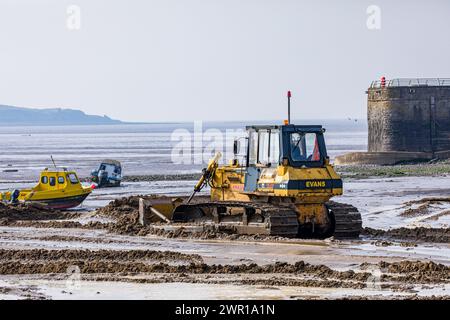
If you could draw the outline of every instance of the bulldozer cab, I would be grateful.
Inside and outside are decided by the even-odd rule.
[[[245,192],[254,192],[259,189],[258,184],[261,174],[265,173],[276,174],[277,167],[282,166],[285,168],[291,167],[296,169],[311,168],[323,168],[328,162],[328,158],[324,138],[324,129],[319,125],[290,125],[256,126],[246,126],[248,143],[246,145],[246,156],[242,166],[246,167],[244,189]],[[239,145],[235,145],[235,151],[239,149]]]
[[[323,134],[326,130],[319,125],[310,126],[302,125],[275,125],[273,126],[250,126],[246,127],[248,139],[245,165],[248,169],[262,167],[276,167],[280,165],[290,166],[296,168],[323,167],[328,158]],[[239,143],[235,143],[235,154],[238,153]]]

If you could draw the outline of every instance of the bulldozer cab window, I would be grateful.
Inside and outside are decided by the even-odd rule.
[[[55,186],[56,184],[56,178],[54,177],[49,177],[49,185],[51,186]]]
[[[321,161],[321,156],[318,143],[316,133],[299,133],[297,132],[290,135],[291,139],[290,138],[291,150],[291,157],[293,161]]]
[[[249,165],[260,165],[265,166],[278,165],[280,156],[280,131],[277,129],[262,129],[260,130],[251,130],[249,133],[249,151],[248,155],[249,161]]]
[[[269,132],[266,130],[260,130],[259,133],[258,141],[259,145],[258,150],[258,164],[265,165],[269,164],[269,137],[270,139]]]
[[[256,165],[257,161],[258,153],[258,133],[255,131],[253,130],[249,132],[249,150],[248,159],[249,165]]]
[[[280,135],[279,130],[271,130],[270,133],[270,141],[269,156],[269,160],[270,164],[278,165],[279,164],[280,152]]]

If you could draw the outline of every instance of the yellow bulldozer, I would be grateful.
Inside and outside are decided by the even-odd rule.
[[[239,161],[237,156],[240,152],[242,139],[234,141],[234,150],[235,158],[227,165],[219,165],[220,152],[213,158],[205,169],[192,194],[185,202],[174,206],[171,219],[176,224],[187,224],[192,223],[216,230],[241,234],[261,234],[288,237],[305,237],[324,238],[332,236],[339,238],[358,238],[362,227],[361,215],[354,206],[328,201],[333,197],[343,194],[343,182],[330,163],[326,148],[324,136],[325,129],[320,125],[298,125],[290,124],[290,117],[283,125],[255,125],[246,127],[245,148],[244,161]],[[196,193],[206,186],[210,186],[210,199],[192,201]]]

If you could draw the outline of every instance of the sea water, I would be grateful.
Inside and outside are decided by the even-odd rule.
[[[194,123],[185,123],[125,124],[116,125],[54,126],[0,127],[0,181],[36,181],[40,171],[44,168],[53,166],[50,156],[55,160],[57,166],[61,166],[76,170],[81,178],[88,176],[91,170],[97,168],[101,159],[113,159],[121,161],[124,175],[149,175],[186,174],[200,172],[201,168],[205,166],[209,156],[204,156],[204,161],[200,163],[196,161],[179,163],[173,161],[173,150],[179,144],[178,133],[183,132],[192,132],[192,139],[206,139],[200,135],[194,135]],[[322,124],[327,130],[325,134],[328,153],[332,159],[337,155],[352,151],[365,151],[367,147],[367,125],[364,120],[316,120],[302,121],[301,124]],[[249,124],[262,124],[268,122],[254,121],[244,122],[208,122],[200,123],[201,132],[222,132],[224,137],[222,142],[224,150],[232,150],[233,139],[226,138],[226,130],[235,132]],[[204,141],[200,148],[207,146],[209,142]]]
[[[248,124],[267,124],[267,122],[245,122],[216,122],[133,124],[85,126],[38,126],[16,127],[10,126],[0,127],[0,191],[27,188],[36,185],[41,169],[53,167],[51,155],[57,166],[75,170],[80,177],[88,177],[91,170],[98,168],[101,159],[113,159],[121,161],[124,176],[136,175],[155,176],[149,181],[123,182],[121,187],[96,189],[83,203],[82,208],[89,209],[105,205],[114,198],[136,194],[168,194],[177,195],[191,193],[196,181],[180,177],[187,174],[199,173],[206,165],[211,155],[203,154],[200,160],[194,155],[211,146],[207,133],[219,134],[220,139],[215,140],[220,149],[232,150],[234,137],[226,133],[242,134],[241,130]],[[350,151],[361,151],[366,150],[367,133],[365,121],[344,120],[316,121],[306,121],[306,124],[322,124],[327,130],[325,134],[328,152],[331,158]],[[181,163],[173,157],[174,150],[180,143],[179,137],[185,135],[193,153],[192,160]],[[173,179],[165,179],[159,175],[174,175]]]

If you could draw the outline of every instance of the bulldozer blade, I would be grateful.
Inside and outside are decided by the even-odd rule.
[[[151,223],[163,221],[166,222],[171,222],[173,213],[176,206],[184,200],[178,198],[162,197],[156,197],[154,198],[139,198],[139,220],[140,224],[145,225]]]

